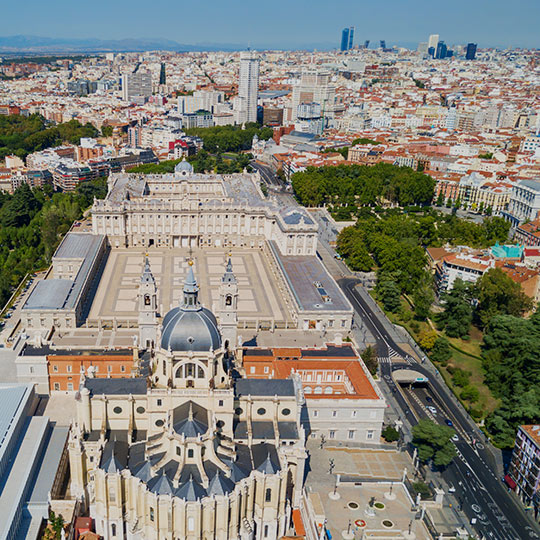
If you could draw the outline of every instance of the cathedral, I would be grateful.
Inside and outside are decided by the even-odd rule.
[[[77,415],[69,436],[71,492],[95,520],[97,533],[106,539],[151,540],[226,540],[277,539],[289,533],[292,511],[300,505],[306,456],[304,430],[299,421],[303,399],[300,381],[296,378],[270,380],[239,378],[235,375],[234,362],[237,345],[237,284],[230,258],[221,281],[218,318],[199,302],[199,290],[192,265],[188,269],[181,300],[161,319],[157,311],[157,286],[147,259],[139,286],[139,326],[140,372],[147,376],[115,379],[87,377],[82,380],[77,397]]]

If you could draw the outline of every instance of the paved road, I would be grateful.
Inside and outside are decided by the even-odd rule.
[[[339,279],[339,284],[353,306],[375,338],[378,356],[388,360],[381,363],[381,375],[396,399],[404,417],[413,425],[417,422],[417,418],[429,417],[424,405],[421,405],[409,395],[412,403],[406,400],[407,394],[398,389],[391,374],[397,369],[414,369],[429,379],[428,392],[443,415],[438,417],[441,423],[446,418],[451,420],[460,436],[456,446],[458,450],[458,458],[441,474],[446,482],[456,487],[456,495],[462,499],[463,510],[469,518],[476,517],[477,522],[475,526],[478,533],[495,540],[518,540],[530,538],[540,538],[534,524],[524,512],[522,508],[507,491],[505,486],[495,474],[495,461],[478,430],[451,397],[445,384],[424,365],[417,362],[399,347],[369,304],[356,290],[357,280],[349,278]]]

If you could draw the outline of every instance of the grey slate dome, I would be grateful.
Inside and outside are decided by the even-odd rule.
[[[176,165],[174,170],[176,175],[177,174],[188,175],[193,173],[193,166],[188,162],[184,158],[181,162]]]
[[[215,316],[210,310],[202,307],[198,301],[198,287],[193,272],[192,266],[190,265],[184,287],[183,296],[183,303],[178,307],[174,308],[167,313],[163,320],[161,339],[161,348],[168,350],[184,352],[186,351],[203,352],[215,350],[221,348],[221,338]]]

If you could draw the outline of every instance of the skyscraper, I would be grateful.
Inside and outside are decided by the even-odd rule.
[[[348,50],[349,36],[349,28],[345,28],[342,30],[341,41],[340,49],[342,52]]]
[[[439,36],[438,34],[434,34],[429,36],[428,45],[428,51],[430,50],[429,49],[433,48],[434,54],[431,56],[435,56],[435,54],[437,50],[437,46],[439,42]]]
[[[253,51],[245,51],[240,53],[240,64],[239,83],[240,113],[238,116],[238,123],[257,122],[257,106],[259,82],[259,60]]]
[[[348,50],[352,49],[353,45],[354,35],[355,27],[351,26],[349,29]]]
[[[437,59],[443,59],[447,57],[447,47],[444,41],[439,41],[437,45],[434,57]]]
[[[123,99],[126,101],[145,102],[147,98],[152,95],[152,77],[150,72],[139,71],[122,75],[122,85]]]
[[[386,49],[386,41],[384,40],[380,40],[380,48],[385,49]]]
[[[466,59],[469,60],[474,60],[476,55],[477,48],[477,44],[473,43],[469,43],[468,45],[467,43],[466,54]]]
[[[368,49],[369,48],[370,40],[365,40],[364,45],[364,49]]]

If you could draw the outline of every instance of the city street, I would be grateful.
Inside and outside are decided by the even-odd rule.
[[[487,538],[502,540],[516,540],[528,538],[540,538],[537,527],[525,514],[524,510],[507,491],[506,487],[496,473],[494,458],[487,445],[484,437],[458,405],[434,370],[428,369],[426,364],[419,363],[401,348],[387,330],[380,316],[356,290],[357,280],[349,278],[339,279],[339,284],[366,326],[375,337],[378,356],[386,360],[379,365],[383,381],[395,397],[404,419],[413,425],[421,418],[428,417],[435,419],[434,415],[430,415],[421,399],[415,400],[410,390],[402,391],[393,378],[393,373],[400,369],[412,369],[430,380],[423,396],[429,395],[438,409],[445,414],[437,415],[436,422],[445,423],[443,419],[451,419],[460,440],[455,444],[459,455],[441,475],[448,485],[454,486],[456,490],[455,496],[460,500],[462,508],[469,519],[476,518],[475,529]]]

